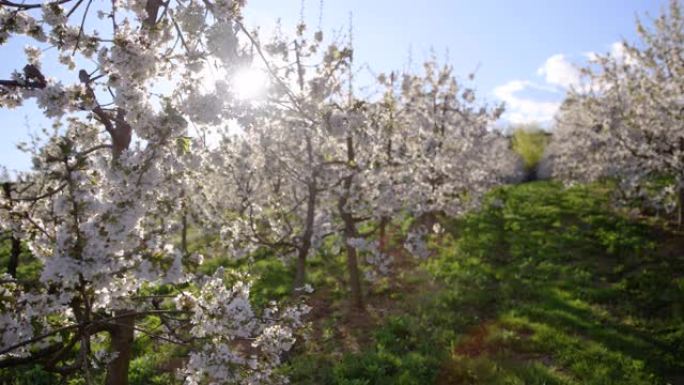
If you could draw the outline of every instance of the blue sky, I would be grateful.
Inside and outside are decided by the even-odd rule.
[[[304,3],[304,20],[315,30],[321,20],[321,29],[328,35],[340,30],[346,33],[349,22],[349,13],[353,14],[354,45],[356,65],[366,65],[376,72],[406,69],[411,55],[414,70],[434,52],[440,60],[448,59],[461,79],[476,70],[474,85],[480,98],[490,102],[505,101],[509,109],[501,124],[537,121],[548,125],[566,88],[578,79],[572,64],[583,64],[587,52],[605,53],[615,49],[614,43],[622,39],[636,41],[635,17],[657,16],[668,0],[422,0],[327,0],[322,5],[323,12],[320,16],[321,2],[316,0],[249,0],[245,12],[247,24],[251,26],[262,25],[264,34],[269,32],[279,17],[287,28],[300,20],[300,4]],[[29,158],[15,149],[16,142],[28,139],[27,126],[37,132],[37,127],[50,125],[30,103],[16,110],[0,110],[3,133],[0,142],[0,165],[13,169],[28,169]],[[25,63],[22,49],[26,41],[18,39],[0,47],[0,78],[8,78],[12,70],[22,68]]]

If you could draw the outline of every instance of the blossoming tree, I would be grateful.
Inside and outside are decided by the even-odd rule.
[[[335,181],[329,170],[334,164],[326,154],[329,133],[325,124],[326,107],[338,92],[340,78],[347,66],[348,54],[332,43],[321,53],[322,33],[317,31],[311,39],[304,38],[305,25],[299,24],[295,38],[291,41],[282,35],[276,36],[268,43],[258,45],[271,80],[268,97],[249,105],[240,123],[244,131],[240,136],[224,140],[216,155],[224,160],[222,166],[211,171],[217,175],[217,193],[227,196],[223,186],[227,183],[237,187],[238,203],[230,199],[218,199],[225,204],[222,210],[236,213],[239,219],[225,223],[223,234],[244,253],[258,247],[267,247],[282,256],[294,254],[296,267],[295,288],[303,288],[306,278],[306,258],[315,252],[325,236],[333,233],[327,192]]]
[[[0,106],[10,108],[33,100],[48,118],[54,118],[56,130],[33,149],[34,170],[21,175],[2,198],[3,217],[13,219],[12,234],[26,243],[41,266],[39,277],[18,278],[7,275],[0,278],[0,368],[32,362],[65,376],[79,374],[86,383],[127,384],[134,339],[146,336],[162,343],[181,345],[189,352],[180,373],[187,383],[266,383],[277,380],[273,373],[283,351],[289,349],[294,341],[291,327],[298,325],[301,308],[279,309],[275,306],[259,311],[251,308],[248,285],[239,281],[227,286],[229,275],[221,269],[209,277],[191,273],[194,262],[173,243],[180,218],[169,214],[180,207],[200,149],[188,136],[188,125],[215,123],[231,117],[232,90],[225,80],[209,90],[202,88],[203,71],[211,65],[229,75],[247,56],[237,36],[245,31],[240,16],[242,2],[229,0],[164,2],[156,0],[103,3],[65,0],[38,4],[3,2],[0,8],[0,44],[23,34],[38,45],[26,47],[27,65],[0,83]],[[55,62],[44,65],[39,54],[48,46],[58,53]],[[59,72],[69,74],[56,80],[49,72],[61,65]],[[150,330],[150,321],[158,325]]]
[[[643,195],[648,184],[661,177],[671,178],[679,210],[680,223],[684,213],[684,126],[683,122],[684,94],[682,50],[684,43],[684,21],[678,1],[672,0],[668,12],[655,19],[651,30],[637,21],[637,30],[641,38],[641,44],[622,43],[622,53],[595,57],[593,65],[585,69],[589,82],[569,95],[559,116],[559,129],[549,150],[549,154],[556,175],[569,180],[575,175],[585,178],[614,177],[620,181],[623,191]]]

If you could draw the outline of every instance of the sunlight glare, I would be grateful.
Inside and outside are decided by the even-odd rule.
[[[267,73],[262,70],[250,67],[239,71],[233,77],[232,85],[236,95],[239,99],[246,100],[255,99],[265,94],[269,81]]]

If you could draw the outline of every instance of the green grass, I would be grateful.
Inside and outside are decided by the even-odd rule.
[[[645,219],[631,220],[610,206],[611,188],[607,185],[578,186],[569,190],[551,182],[535,182],[492,190],[481,210],[459,219],[440,218],[446,233],[431,236],[430,244],[435,256],[425,261],[403,262],[393,275],[373,285],[364,285],[369,305],[368,315],[349,314],[343,253],[331,246],[336,239],[329,237],[321,252],[308,260],[308,281],[314,285],[312,320],[308,338],[300,337],[300,342],[286,358],[282,371],[289,376],[292,384],[373,385],[471,384],[606,385],[684,384],[684,237]],[[192,244],[208,256],[206,263],[197,269],[209,274],[220,266],[253,276],[252,300],[258,307],[273,299],[288,301],[292,290],[293,267],[263,249],[239,262],[212,252],[211,247]],[[141,338],[136,342],[136,357],[131,365],[131,384],[177,384],[167,368],[179,365],[183,352],[177,349],[158,350],[153,340]],[[15,384],[55,384],[58,378],[33,367],[0,371],[0,378],[11,375]],[[393,222],[389,244],[399,248],[413,220],[407,216]],[[30,275],[34,263],[26,258],[20,274]],[[203,237],[196,235],[196,242],[204,242]]]
[[[290,361],[289,375],[296,384],[672,384],[682,383],[684,370],[684,257],[679,251],[684,243],[681,236],[667,233],[646,223],[628,220],[610,208],[608,187],[596,185],[565,190],[557,184],[542,182],[508,187],[494,191],[483,209],[460,220],[446,220],[443,224],[448,233],[431,241],[438,254],[423,267],[432,273],[437,288],[426,298],[425,293],[413,294],[412,299],[396,304],[403,309],[374,331],[372,341],[359,352],[340,354],[323,351],[313,355],[304,352]]]

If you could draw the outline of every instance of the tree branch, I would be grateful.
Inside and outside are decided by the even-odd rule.
[[[30,9],[39,8],[46,4],[44,3],[34,4],[27,4],[17,3],[5,0],[0,0],[0,5],[17,8],[22,10],[26,10]],[[58,5],[63,4],[71,1],[73,0],[59,0],[59,1],[48,3],[47,4],[56,4]]]

